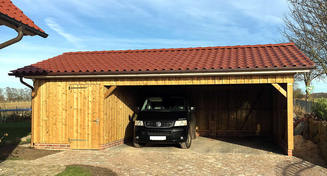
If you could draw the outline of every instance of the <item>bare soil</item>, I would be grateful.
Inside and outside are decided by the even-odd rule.
[[[51,150],[41,150],[28,147],[24,147],[15,145],[5,145],[0,147],[0,152],[1,150],[0,156],[0,160],[5,160],[9,159],[14,160],[34,160],[42,157],[60,152],[61,151]]]
[[[319,147],[318,149],[318,145],[309,140],[304,139],[301,135],[298,135],[294,136],[294,156],[298,157],[315,164],[323,167],[327,167],[327,164],[325,160],[321,157]]]

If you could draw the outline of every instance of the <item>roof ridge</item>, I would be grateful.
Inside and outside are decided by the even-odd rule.
[[[66,52],[62,54],[62,55],[85,54],[97,54],[116,53],[125,53],[144,52],[156,52],[169,51],[184,50],[188,50],[207,49],[219,49],[238,48],[242,48],[268,47],[285,46],[289,46],[296,45],[293,43],[278,43],[276,44],[262,44],[248,45],[244,45],[224,46],[212,46],[200,47],[196,47],[176,48],[168,48],[148,49],[137,49],[117,50],[113,50],[93,51],[84,51]]]

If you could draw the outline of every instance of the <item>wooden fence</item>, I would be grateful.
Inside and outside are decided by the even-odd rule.
[[[294,105],[297,106],[301,107],[306,113],[311,113],[312,111],[313,101],[310,101],[306,102],[305,100],[301,100],[297,99],[295,100],[294,101]]]

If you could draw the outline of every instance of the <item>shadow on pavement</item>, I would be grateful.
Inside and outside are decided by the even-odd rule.
[[[276,175],[287,176],[291,176],[308,175],[314,175],[318,174],[319,176],[319,173],[314,173],[314,171],[312,171],[312,168],[316,166],[316,165],[307,161],[303,160],[295,162],[289,161],[284,161],[280,163],[276,166]],[[311,173],[306,173],[309,172]]]
[[[283,154],[283,152],[281,148],[273,142],[270,138],[264,137],[259,137],[255,136],[253,137],[223,137],[225,138],[219,137],[200,137],[199,139],[205,141],[201,141],[198,143],[202,143],[208,140],[213,142],[211,143],[213,144],[207,144],[210,145],[211,149],[206,149],[209,150],[215,150],[215,152],[226,153],[250,153],[255,154],[270,152],[278,154]],[[200,147],[206,147],[204,146],[197,146]]]

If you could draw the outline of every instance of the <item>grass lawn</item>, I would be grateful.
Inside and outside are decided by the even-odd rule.
[[[113,176],[117,176],[117,174],[111,170],[106,168],[98,167],[87,165],[68,165],[65,170],[57,175],[58,176],[87,176],[98,175]]]
[[[6,142],[12,144],[16,144],[20,143],[20,139],[30,134],[31,130],[31,121],[29,120],[26,120],[22,121],[18,121],[12,122],[0,123],[0,139],[2,139],[2,142],[0,142],[0,146],[4,144],[4,142]],[[7,132],[8,136],[3,137]]]
[[[58,176],[91,176],[91,172],[86,168],[79,166],[67,166],[65,170],[57,175]]]
[[[31,130],[31,121],[29,120],[21,120],[19,121],[15,121],[3,123],[0,123],[0,160],[12,159],[13,160],[21,159],[20,157],[14,156],[13,157],[13,152],[17,147],[20,144],[30,142],[30,140],[24,141],[26,142],[21,142],[21,138],[22,138],[30,134]],[[26,151],[20,150],[19,153],[26,153]],[[31,154],[30,152],[27,154]]]

